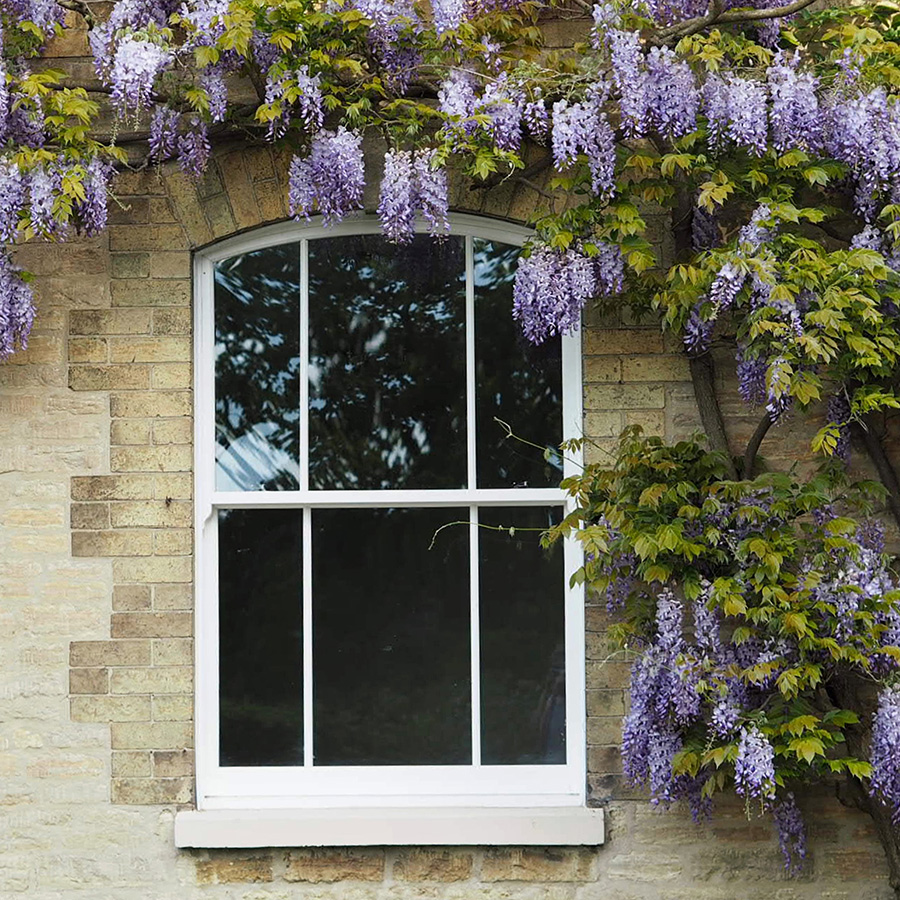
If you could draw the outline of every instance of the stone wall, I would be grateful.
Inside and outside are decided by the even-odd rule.
[[[865,817],[844,811],[826,792],[802,800],[813,830],[809,871],[798,881],[787,880],[767,821],[747,822],[743,808],[726,806],[711,824],[695,826],[680,812],[655,810],[623,783],[618,752],[629,662],[609,653],[604,609],[587,607],[589,800],[608,806],[609,840],[604,848],[294,849],[251,852],[176,851],[171,837],[174,811],[192,805],[192,542],[191,250],[218,237],[284,217],[284,160],[264,149],[224,152],[199,187],[174,172],[128,174],[119,178],[112,226],[98,239],[22,248],[18,259],[38,275],[39,316],[30,348],[0,367],[0,834],[0,896],[180,899],[195,897],[277,900],[284,898],[560,898],[627,900],[642,898],[746,898],[876,900],[890,897],[881,853]],[[586,429],[600,454],[624,425],[634,423],[671,438],[699,426],[683,355],[657,328],[589,317],[584,335]],[[530,201],[521,188],[485,193],[457,187],[456,207],[516,219]],[[727,406],[736,442],[754,424]]]
[[[607,645],[605,610],[587,606],[588,798],[608,808],[608,841],[603,848],[467,848],[277,849],[251,852],[177,851],[171,838],[174,812],[193,804],[191,250],[224,236],[285,218],[284,158],[265,149],[225,148],[204,180],[196,186],[175,171],[130,173],[119,177],[109,231],[97,239],[20,248],[17,259],[37,275],[38,318],[29,349],[0,366],[0,898],[22,896],[37,900],[307,900],[539,900],[889,900],[883,857],[866,817],[844,810],[826,790],[800,799],[812,829],[809,866],[800,880],[787,880],[769,824],[727,803],[712,822],[694,826],[682,811],[657,811],[623,782],[618,751],[629,663]],[[627,423],[673,438],[700,427],[684,356],[658,328],[588,316],[584,336],[585,430],[594,440],[588,455],[603,453]],[[523,221],[534,206],[535,192],[509,183],[487,192],[460,183],[453,189],[455,209]],[[736,402],[723,403],[736,449],[756,424]],[[807,436],[787,430],[772,442],[783,464],[803,455]],[[72,35],[54,51],[77,67],[83,38]],[[548,25],[551,44],[571,41],[571,22]],[[723,397],[736,397],[733,386],[721,385]]]

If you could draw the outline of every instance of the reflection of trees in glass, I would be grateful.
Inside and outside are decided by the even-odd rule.
[[[406,247],[395,247],[376,235],[320,239],[309,244],[310,398],[310,487],[323,489],[454,488],[466,485],[465,320],[465,282],[464,239],[454,236],[440,243],[421,235]]]
[[[299,487],[299,245],[289,243],[225,260],[217,265],[215,278],[216,386],[217,489],[295,489]]]
[[[219,512],[219,669],[220,691],[220,759],[222,765],[303,765],[303,750],[301,510],[232,510]]]
[[[445,529],[429,551],[432,534],[445,522],[466,518],[467,509],[399,509],[313,510],[314,750],[316,765],[414,765],[463,764],[471,762],[471,711],[468,529]]]
[[[557,449],[562,437],[561,341],[557,336],[536,347],[525,339],[518,324],[512,319],[512,291],[519,248],[497,242],[476,239],[474,243],[476,323],[476,410],[478,487],[508,487],[516,485],[543,487],[556,486],[562,477],[561,461],[555,453],[550,462],[544,461],[538,451],[505,437],[505,431],[494,421],[495,416],[510,424],[516,435],[538,444]]]

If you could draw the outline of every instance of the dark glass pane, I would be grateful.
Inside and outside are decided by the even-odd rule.
[[[465,371],[465,274],[463,240],[453,236],[440,243],[421,235],[405,248],[392,245],[378,235],[318,239],[309,243],[310,364],[309,369],[310,485],[312,489],[399,489],[456,488],[466,485]]]
[[[512,291],[519,248],[497,242],[474,239],[474,267],[475,293],[477,482],[481,488],[522,486],[537,487],[557,486],[562,477],[561,461],[557,451],[562,438],[561,342],[557,336],[536,347],[525,339],[518,324],[512,317]],[[540,450],[505,436],[505,430],[495,421],[495,417],[507,422],[517,436],[555,451],[550,462],[544,459]]]
[[[358,509],[313,511],[314,631],[314,760],[317,765],[469,764],[471,760],[470,635],[468,527],[456,526],[442,530],[429,550],[434,532],[445,523],[469,518],[465,509]]]
[[[221,766],[303,765],[302,621],[302,513],[298,510],[249,510],[224,510],[219,512],[219,610],[220,762]]]
[[[219,490],[282,490],[299,488],[299,245],[288,244],[234,257],[217,264],[215,275],[215,346],[217,466],[215,487]]]
[[[512,537],[507,529],[545,529],[560,520],[560,508],[481,509],[479,523],[505,527],[503,532],[479,529],[479,586],[481,675],[482,762],[487,765],[565,764],[565,714],[564,579],[562,547],[558,544],[546,551],[540,547],[540,531],[516,530]]]

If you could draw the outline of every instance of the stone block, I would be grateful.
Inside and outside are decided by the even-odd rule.
[[[325,882],[364,881],[368,882],[381,881],[384,876],[385,865],[384,850],[379,848],[341,849],[317,849],[291,850],[287,855],[284,880],[290,882],[309,882],[318,883]]]
[[[193,440],[193,420],[190,416],[156,421],[153,423],[152,434],[154,444],[190,444]]]
[[[136,502],[128,501],[113,503],[110,507],[110,519],[113,528],[133,528],[137,527],[156,528],[180,528],[189,527],[192,522],[192,503],[184,501],[145,501]]]
[[[139,279],[115,279],[111,281],[111,307],[185,307],[190,306],[191,295],[190,282],[185,280],[137,278]]]
[[[191,471],[192,467],[192,449],[186,445],[166,445],[162,446],[122,446],[112,447],[110,454],[110,468],[115,472]]]
[[[151,367],[151,387],[156,390],[179,390],[191,388],[193,382],[192,369],[190,363],[176,363],[158,364]]]
[[[101,530],[109,528],[110,519],[109,514],[109,503],[79,503],[73,502],[70,506],[70,527],[74,530]]]
[[[124,475],[75,476],[71,480],[71,489],[72,499],[78,501],[127,500],[146,499],[153,497],[154,481],[149,475],[131,474]]]
[[[124,722],[122,723],[113,723],[111,727],[111,745],[114,750],[127,749],[141,749],[152,750],[193,748],[193,727],[191,722]],[[150,697],[130,697],[108,698],[115,701],[128,702],[137,702],[145,699],[149,705]]]
[[[471,877],[474,859],[472,851],[454,849],[430,848],[401,848],[394,861],[393,870],[394,880],[416,882],[424,881],[451,882],[467,880]]]
[[[193,687],[193,669],[189,666],[156,666],[141,668],[116,668],[110,674],[110,693],[114,695],[119,694],[189,694]]]
[[[87,668],[83,669],[69,669],[69,694],[92,694],[102,695],[109,693],[109,670],[105,668]]]
[[[167,224],[160,225],[125,225],[111,226],[109,230],[110,250],[114,252],[129,251],[170,251],[177,248],[186,246],[185,235],[181,225]]]
[[[147,751],[113,751],[112,756],[112,764],[111,769],[113,777],[127,778],[134,777],[149,777],[152,773],[152,766],[151,753]]]
[[[71,365],[68,372],[68,384],[71,389],[79,391],[114,390],[138,390],[150,388],[150,367],[138,365]]]
[[[113,557],[148,556],[152,554],[153,546],[152,533],[148,531],[128,530],[110,530],[106,531],[81,531],[73,532],[71,539],[73,557]]]
[[[193,632],[192,614],[188,612],[125,612],[111,614],[111,634],[113,638],[130,638],[191,637]]]
[[[151,646],[149,640],[108,640],[106,641],[74,641],[70,643],[69,665],[73,667],[134,666],[151,665]]]
[[[627,329],[591,328],[584,332],[584,353],[588,356],[603,355],[650,354],[661,354],[663,350],[663,335],[658,329],[644,328]]]
[[[150,443],[151,428],[149,420],[138,419],[124,420],[113,420],[110,427],[110,444],[115,445],[141,445]]]
[[[485,851],[482,866],[482,880],[486,882],[509,881],[550,882],[583,882],[590,879],[594,853],[586,848],[561,848],[492,848]]]
[[[153,763],[153,776],[166,778],[175,777],[188,777],[194,774],[194,752],[185,749],[178,751],[156,751],[152,753]]]
[[[190,391],[148,391],[112,395],[110,402],[111,415],[115,418],[167,417],[192,415],[192,404]]]
[[[193,640],[189,638],[165,638],[152,640],[152,658],[154,666],[163,667],[169,666],[182,667],[191,667],[193,663]]]
[[[123,723],[144,722],[150,718],[151,708],[149,697],[143,696],[102,696],[81,695],[70,698],[70,715],[72,720],[78,722],[113,723]]]
[[[157,334],[191,334],[192,328],[191,310],[187,309],[172,308],[154,309],[152,315],[152,333]]]
[[[638,384],[594,384],[585,386],[584,391],[585,409],[590,410],[606,410],[663,409],[665,405],[665,393],[663,387]]]
[[[168,721],[179,722],[191,722],[193,718],[193,700],[192,696],[176,695],[159,695],[151,698],[152,706],[152,721],[157,722],[164,722]]]
[[[177,804],[190,804],[193,798],[193,778],[113,778],[111,786],[111,799],[114,804],[152,805]]]
[[[145,334],[149,332],[151,319],[150,311],[138,309],[101,309],[99,310],[72,310],[69,319],[69,332],[74,335],[88,335]]]
[[[193,608],[193,588],[191,584],[162,584],[154,587],[153,604],[155,609],[162,610],[189,610]]]
[[[188,557],[171,557],[155,556],[150,558],[114,558],[113,563],[113,577],[119,583],[153,584],[158,583],[184,583],[191,582],[193,577],[192,560]]]
[[[92,337],[71,337],[67,345],[69,363],[107,363],[109,359],[109,347],[106,339]]]
[[[273,881],[272,857],[268,855],[251,858],[239,858],[229,855],[206,860],[196,860],[195,865],[197,883],[202,885],[269,882]]]
[[[159,336],[140,338],[109,338],[110,357],[112,363],[157,362],[181,362],[190,360],[192,351],[190,338],[181,336]]]
[[[151,588],[147,585],[116,585],[113,590],[112,607],[114,611],[137,611],[151,608]]]

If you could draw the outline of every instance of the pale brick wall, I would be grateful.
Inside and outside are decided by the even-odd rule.
[[[39,315],[30,348],[0,368],[0,898],[123,900],[332,900],[650,900],[889,900],[885,866],[867,818],[842,809],[825,791],[801,800],[812,829],[810,868],[799,881],[786,880],[768,822],[747,822],[742,807],[726,804],[712,823],[695,827],[682,812],[658,812],[622,781],[619,747],[629,663],[607,645],[605,609],[587,606],[588,796],[608,808],[609,840],[604,848],[302,849],[249,852],[177,852],[171,839],[174,811],[192,804],[192,551],[191,250],[220,237],[285,217],[284,158],[264,149],[220,153],[209,176],[196,187],[176,171],[131,173],[119,179],[111,229],[98,239],[21,248],[18,259],[38,276]],[[671,439],[700,427],[685,361],[678,347],[655,327],[589,317],[585,334],[585,422],[595,456],[610,448],[622,426],[635,423]],[[488,192],[454,186],[455,208],[523,221],[534,205],[534,192],[507,184]],[[736,449],[755,424],[723,383],[724,407]],[[786,430],[764,447],[780,464],[804,455],[806,435]],[[59,50],[65,56],[81,53],[76,39]],[[567,23],[558,23],[556,41],[568,41]]]

